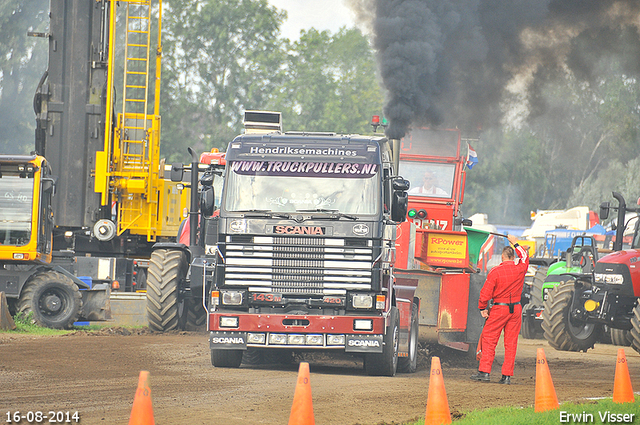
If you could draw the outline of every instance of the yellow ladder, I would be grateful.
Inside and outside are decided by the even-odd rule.
[[[149,72],[151,9],[150,0],[139,0],[126,2],[126,19],[124,65],[124,83],[121,122],[119,126],[121,132],[120,137],[120,170],[138,172],[148,170],[149,162],[148,143],[149,139],[148,132],[150,125],[147,115],[147,110],[149,83]]]

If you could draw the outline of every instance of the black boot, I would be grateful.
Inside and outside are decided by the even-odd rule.
[[[470,379],[479,381],[484,382],[490,382],[490,374],[485,372],[478,371],[476,374],[472,375],[471,375]]]
[[[502,378],[497,382],[500,384],[505,384],[510,385],[511,383],[510,376],[502,375]]]

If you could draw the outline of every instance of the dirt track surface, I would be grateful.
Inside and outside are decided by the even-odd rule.
[[[220,369],[211,366],[207,334],[190,332],[158,334],[137,330],[134,335],[123,329],[102,330],[95,336],[80,331],[66,336],[40,337],[0,333],[0,422],[5,423],[7,412],[48,411],[79,411],[82,424],[127,424],[131,409],[140,371],[149,370],[155,420],[157,425],[208,424],[287,424],[297,378],[297,364]],[[587,353],[556,352],[543,340],[533,341],[521,339],[517,358],[514,384],[508,387],[496,384],[500,376],[499,364],[494,363],[491,383],[477,383],[468,379],[478,364],[452,352],[437,350],[430,353],[441,358],[448,402],[454,418],[472,410],[508,405],[528,407],[534,405],[536,348],[544,347],[554,385],[560,402],[612,396],[618,346],[599,344]],[[418,371],[414,374],[400,374],[393,378],[367,376],[358,360],[330,361],[326,359],[305,358],[310,364],[314,414],[316,424],[365,425],[401,423],[424,417],[429,383],[429,352],[425,349],[421,353]],[[640,390],[640,356],[630,348],[625,348],[633,387]],[[501,362],[501,350],[496,359]]]

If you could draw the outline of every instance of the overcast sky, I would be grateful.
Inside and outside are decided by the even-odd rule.
[[[329,30],[332,34],[344,26],[350,28],[354,26],[354,14],[343,2],[343,0],[268,0],[271,4],[279,9],[285,9],[288,13],[288,18],[281,28],[283,36],[292,40],[298,39],[301,29],[315,28],[319,30]]]

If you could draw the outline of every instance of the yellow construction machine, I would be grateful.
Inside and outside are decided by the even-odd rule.
[[[32,34],[49,40],[49,64],[37,88],[34,103],[37,123],[35,149],[33,156],[0,154],[0,291],[6,293],[11,313],[32,313],[35,321],[45,326],[68,329],[78,320],[104,320],[110,318],[109,295],[112,288],[131,291],[143,288],[145,271],[141,266],[148,262],[153,244],[160,241],[174,241],[181,221],[185,218],[189,189],[184,184],[164,178],[165,163],[160,158],[160,117],[161,23],[162,3],[150,0],[57,0],[50,3],[50,33]]]

